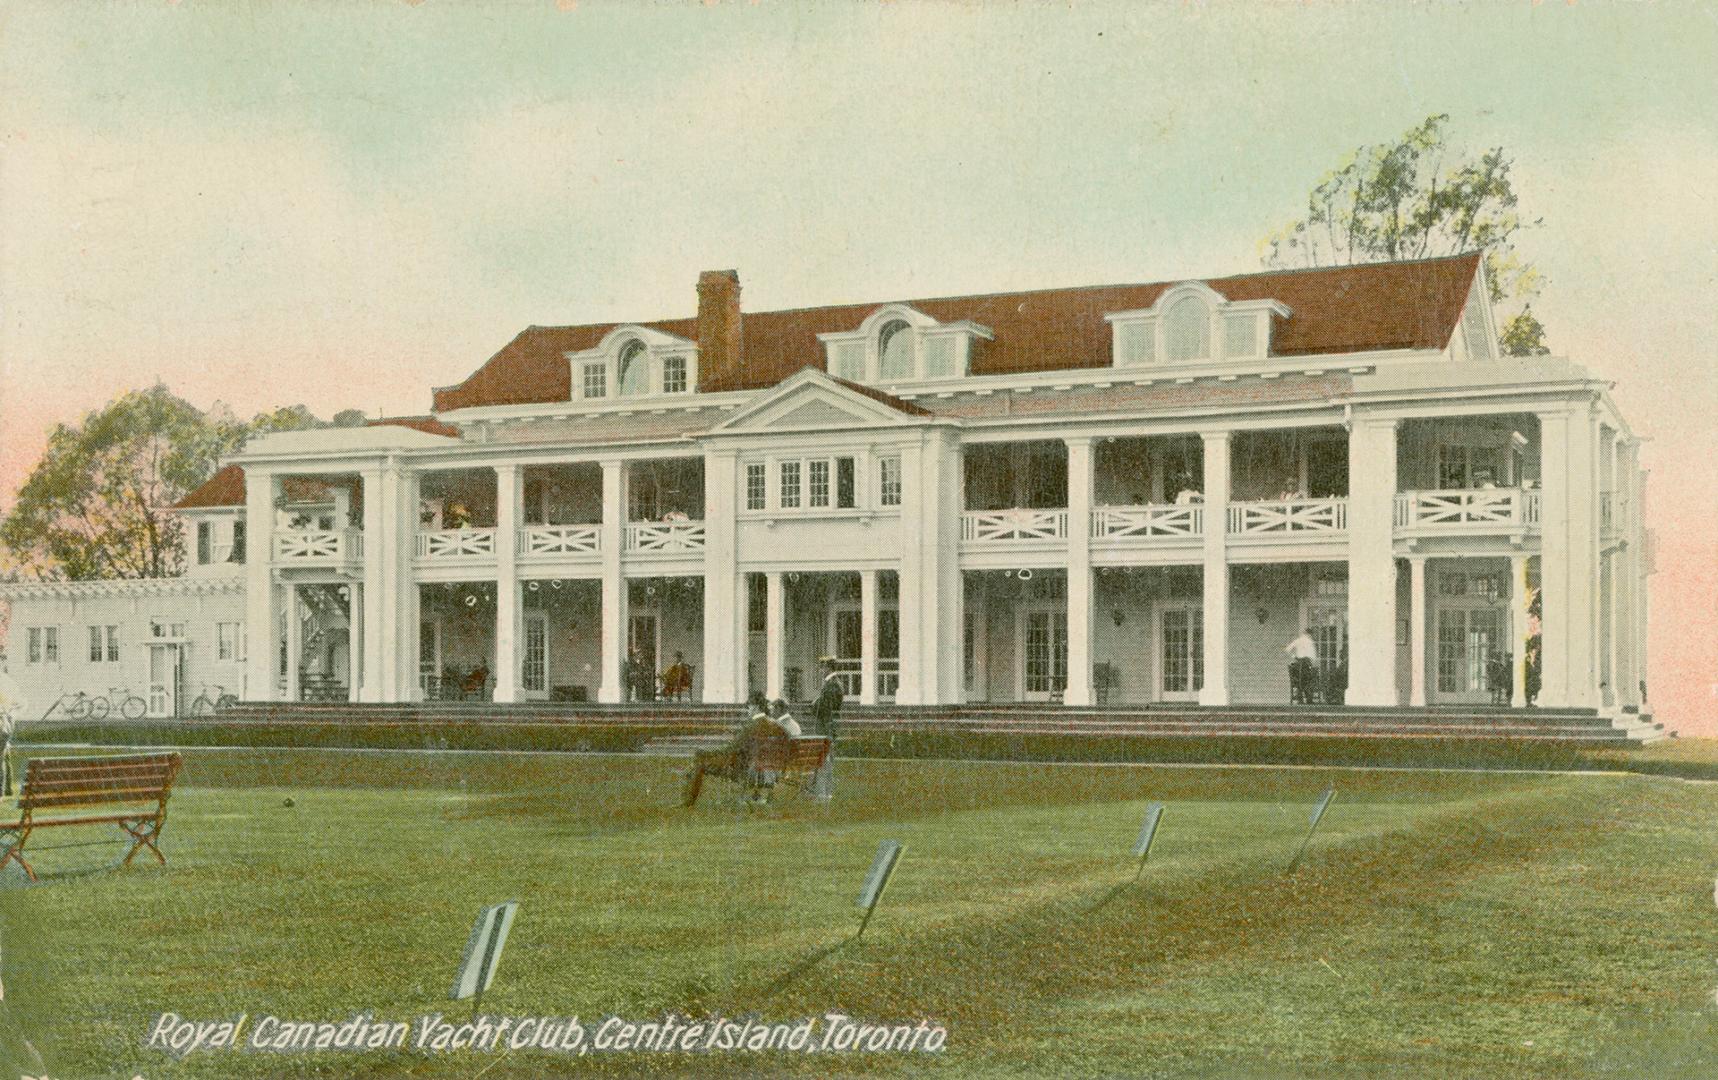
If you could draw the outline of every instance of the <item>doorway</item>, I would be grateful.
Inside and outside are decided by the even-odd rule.
[[[523,618],[523,646],[522,650],[520,688],[524,698],[535,700],[547,699],[548,651],[548,622],[546,612],[526,612]]]
[[[1024,701],[1061,701],[1066,688],[1068,676],[1068,627],[1066,611],[1062,607],[1031,606],[1021,612],[1017,639],[1020,643],[1020,698]]]
[[[1502,654],[1505,635],[1503,624],[1504,612],[1495,608],[1441,607],[1437,613],[1437,692],[1440,700],[1452,703],[1484,703],[1490,700],[1487,678],[1487,664],[1494,653]]]
[[[181,643],[150,643],[149,648],[149,681],[147,697],[147,715],[153,718],[172,717],[177,715],[183,687],[183,647]]]
[[[1169,605],[1159,610],[1159,699],[1167,701],[1195,701],[1203,685],[1203,608],[1198,603]]]

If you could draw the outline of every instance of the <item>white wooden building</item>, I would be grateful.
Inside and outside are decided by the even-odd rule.
[[[1507,658],[1514,704],[1525,704],[1527,640],[1539,633],[1541,705],[1611,708],[1642,704],[1648,560],[1636,439],[1600,380],[1561,357],[1500,357],[1480,258],[1470,257],[1190,280],[742,314],[737,273],[702,274],[695,317],[628,324],[528,328],[459,385],[435,390],[431,416],[259,438],[187,501],[193,571],[175,583],[13,586],[13,673],[37,686],[105,683],[115,672],[81,660],[95,625],[118,625],[123,672],[167,709],[151,621],[170,599],[184,609],[179,697],[206,680],[239,687],[248,700],[410,701],[466,687],[495,700],[627,700],[630,671],[662,672],[680,655],[692,669],[695,701],[810,694],[818,655],[835,655],[857,700],[933,705],[976,701],[1274,703],[1288,701],[1285,643],[1311,626],[1324,669],[1346,668],[1350,705],[1489,702],[1487,664]],[[56,632],[58,661],[44,660],[26,641],[33,627]],[[230,651],[215,638],[235,619],[249,630]]]

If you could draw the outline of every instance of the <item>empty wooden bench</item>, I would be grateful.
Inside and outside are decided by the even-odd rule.
[[[38,879],[22,852],[34,833],[43,829],[66,826],[112,824],[124,831],[133,843],[124,860],[125,866],[145,847],[164,865],[166,861],[156,843],[164,826],[169,795],[183,760],[177,752],[134,756],[45,758],[29,760],[18,798],[19,820],[0,824],[0,870],[15,860],[32,882]]]

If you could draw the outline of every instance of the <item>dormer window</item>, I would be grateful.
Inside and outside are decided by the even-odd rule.
[[[623,326],[613,330],[595,347],[586,351],[566,354],[573,376],[573,389],[579,400],[596,400],[608,397],[635,398],[693,392],[697,381],[697,347],[695,342],[644,326]]]
[[[1104,317],[1112,324],[1113,366],[1187,365],[1262,359],[1268,356],[1272,317],[1287,318],[1291,313],[1285,305],[1270,299],[1231,301],[1202,283],[1186,282],[1166,290],[1152,308],[1109,314]]]
[[[879,376],[885,380],[905,380],[913,377],[915,369],[911,328],[906,322],[897,320],[885,325],[878,336]]]
[[[1173,364],[1210,359],[1210,319],[1208,307],[1202,298],[1187,294],[1174,302],[1163,317],[1167,360]]]
[[[640,396],[649,392],[649,369],[647,348],[641,341],[633,340],[622,347],[619,358],[617,385],[621,396]]]
[[[826,348],[826,368],[830,375],[853,382],[890,385],[960,377],[968,373],[974,340],[990,340],[993,336],[989,328],[967,321],[944,323],[905,305],[890,305],[872,314],[854,331],[818,335]]]

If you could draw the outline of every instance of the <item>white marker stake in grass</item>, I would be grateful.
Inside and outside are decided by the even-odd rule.
[[[1312,813],[1310,819],[1309,830],[1305,839],[1288,867],[1288,872],[1295,870],[1304,854],[1322,818],[1335,795],[1334,786],[1326,789]]]
[[[474,999],[474,1014],[483,993],[492,984],[498,963],[518,907],[517,901],[509,901],[482,909],[471,931],[461,968],[452,992],[453,1000]]]
[[[1153,802],[1148,805],[1146,816],[1140,832],[1133,846],[1133,854],[1141,861],[1135,879],[1136,883],[1141,876],[1161,820],[1165,805],[1160,802]]]
[[[880,845],[856,903],[865,912],[855,938],[862,936],[875,907],[889,883],[904,847],[899,841],[885,840]]]

